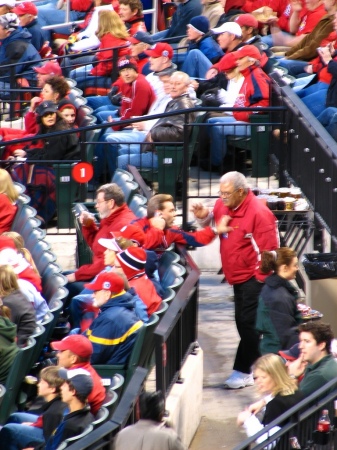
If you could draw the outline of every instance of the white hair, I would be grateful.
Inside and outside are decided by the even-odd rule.
[[[220,179],[220,183],[232,183],[234,188],[234,189],[238,189],[242,188],[247,192],[249,188],[249,186],[246,178],[242,173],[235,171],[230,171],[232,172],[228,172],[221,177]]]

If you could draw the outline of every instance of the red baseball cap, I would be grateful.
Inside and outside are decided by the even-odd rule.
[[[34,67],[34,70],[39,73],[43,74],[47,74],[52,75],[62,76],[62,70],[58,63],[50,61],[49,61],[42,66]]]
[[[261,54],[257,47],[253,45],[244,45],[236,51],[231,53],[234,55],[234,56],[236,60],[240,59],[246,56],[259,60],[261,59]]]
[[[82,335],[78,335],[74,334],[75,335],[70,335],[66,337],[60,341],[51,342],[51,346],[53,350],[62,351],[69,350],[80,357],[84,358],[88,358],[92,355],[93,351],[93,347],[91,343],[88,338]]]
[[[240,25],[240,27],[244,26],[249,27],[258,28],[258,20],[251,14],[239,14],[234,21]]]
[[[149,56],[156,58],[163,56],[167,57],[172,60],[173,54],[173,49],[169,44],[165,43],[157,43],[150,49],[143,52]]]
[[[116,293],[120,293],[124,288],[124,282],[123,278],[119,275],[113,272],[102,272],[96,278],[93,283],[85,284],[84,287],[93,291],[107,290]]]
[[[24,2],[16,5],[12,11],[14,13],[18,15],[18,16],[28,14],[32,14],[30,15],[37,16],[38,14],[38,10],[34,3],[30,2]]]
[[[229,71],[235,69],[237,66],[237,61],[233,54],[233,52],[231,52],[222,57],[221,62],[221,70],[224,71]]]

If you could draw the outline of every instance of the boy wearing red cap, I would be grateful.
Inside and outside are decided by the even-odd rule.
[[[122,277],[112,272],[102,272],[93,283],[84,285],[86,288],[94,291],[94,306],[100,308],[101,311],[99,315],[92,323],[86,333],[93,346],[93,352],[91,359],[91,364],[125,364],[129,357],[138,333],[143,324],[136,315],[134,308],[134,303],[131,295],[124,291],[124,281]]]
[[[102,384],[102,380],[90,363],[90,359],[93,352],[93,348],[92,344],[85,336],[73,334],[66,337],[60,341],[55,341],[51,343],[51,349],[58,351],[57,357],[58,365],[70,370],[83,369],[89,372],[93,381],[93,388],[88,397],[88,402],[91,408],[92,415],[96,415],[102,404],[105,398],[105,389]]]

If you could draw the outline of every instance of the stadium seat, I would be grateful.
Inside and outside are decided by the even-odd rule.
[[[163,278],[165,273],[172,264],[175,263],[179,262],[180,258],[178,254],[172,251],[165,251],[161,256],[158,262],[158,270],[159,278],[161,279]]]
[[[139,194],[134,194],[129,204],[129,207],[137,217],[142,218],[142,217],[146,217],[147,213],[147,206],[146,208],[147,201],[146,197],[143,196]]]
[[[172,288],[168,287],[167,287],[164,292],[163,302],[170,303],[175,297],[176,293]]]
[[[102,406],[107,409],[109,413],[109,418],[113,414],[114,410],[117,405],[118,395],[116,391],[112,388],[111,388],[107,390],[105,400],[104,398],[103,404]]]
[[[174,290],[178,290],[181,285],[182,285],[184,280],[183,277],[185,275],[186,271],[184,267],[179,264],[175,263],[172,263],[162,275],[162,277],[160,277],[160,283],[165,290],[168,286]]]
[[[11,230],[17,232],[21,234],[21,231],[24,226],[25,225],[28,218],[36,216],[36,210],[29,205],[23,203],[19,200],[17,203],[18,209],[13,222],[12,225]]]
[[[159,322],[159,317],[156,312],[150,316],[148,323],[144,324],[146,329],[145,334],[144,340],[138,365],[147,369],[149,369],[151,365],[151,361],[155,346],[154,337],[153,333]]]
[[[43,276],[44,272],[46,269],[49,263],[51,263],[55,262],[56,258],[56,256],[51,252],[47,250],[43,250],[43,245],[39,246],[40,245],[36,245],[36,248],[32,249],[32,256],[34,261],[41,276]]]
[[[110,415],[109,409],[107,407],[103,406],[102,406],[97,413],[94,421],[92,424],[95,428],[96,427],[103,424],[106,420],[107,421]]]
[[[80,434],[71,438],[69,438],[62,442],[57,448],[57,450],[63,450],[75,442],[91,433],[93,431],[94,427],[91,423],[90,425],[88,425],[84,431]]]
[[[116,374],[115,373],[111,379],[111,383],[110,386],[119,396],[123,388],[124,380],[125,382],[124,378],[121,374],[117,373]]]

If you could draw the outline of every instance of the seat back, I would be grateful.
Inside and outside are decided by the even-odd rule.
[[[18,209],[11,227],[11,231],[15,231],[21,234],[21,231],[24,226],[25,225],[28,218],[36,216],[36,210],[29,205],[23,203],[19,200],[17,203]]]
[[[61,287],[65,286],[67,283],[67,279],[63,274],[59,273],[54,273],[49,277],[45,287],[43,291],[43,293],[48,303],[57,290]]]
[[[173,263],[175,263],[179,262],[179,258],[180,259],[178,254],[172,251],[165,251],[161,256],[158,262],[158,270],[159,278],[161,279],[163,278],[165,273]]]
[[[110,384],[111,389],[115,391],[119,396],[121,392],[125,381],[124,377],[121,374],[117,373],[113,375],[113,376],[111,379],[111,386]]]
[[[96,427],[102,424],[106,421],[108,420],[110,414],[108,408],[104,406],[102,406],[97,413],[94,421],[92,424],[95,428]]]
[[[35,345],[35,338],[30,337],[27,342],[27,346],[23,348],[20,348],[12,364],[5,383],[6,392],[3,398],[0,410],[0,424],[4,425],[10,414],[16,410],[16,405],[15,403],[20,390],[21,383],[28,372],[28,368]]]
[[[60,450],[65,448],[72,443],[73,443],[86,436],[92,432],[94,428],[95,427],[91,424],[89,425],[88,425],[82,433],[76,436],[74,436],[65,440],[63,443],[61,443],[57,450]],[[62,447],[65,443],[66,445]]]
[[[134,194],[129,204],[129,207],[136,216],[141,218],[146,216],[147,214],[147,206],[146,208],[147,201],[146,197],[143,196],[139,194]]]
[[[156,312],[150,317],[148,322],[145,325],[145,329],[146,329],[142,348],[141,353],[139,360],[139,366],[149,369],[150,367],[152,355],[154,351],[155,346],[154,337],[154,331],[157,326],[159,322],[159,317]]]
[[[164,294],[163,301],[164,302],[169,304],[175,297],[176,293],[172,288],[168,287],[164,290]]]
[[[63,307],[63,303],[67,297],[68,295],[68,290],[64,287],[59,287],[50,300],[49,303],[50,312],[53,314],[53,318],[48,328],[48,332],[46,336],[46,341],[50,341],[49,340],[52,334],[56,324],[61,314]]]
[[[108,410],[108,417],[110,418],[114,411],[117,405],[118,395],[116,391],[112,388],[110,388],[106,391],[106,395],[104,400],[102,406]]]
[[[4,386],[0,384],[0,406],[1,406],[4,396],[6,392],[6,390],[5,386]]]
[[[34,351],[33,351],[31,356],[31,360],[28,365],[28,370],[32,369],[31,368],[37,361],[44,344],[44,337],[46,333],[46,331],[45,327],[41,324],[37,324],[34,334],[32,336],[35,340],[36,343],[34,347]]]
[[[184,280],[183,278],[184,274],[185,276],[186,270],[184,267],[177,263],[172,263],[164,273],[161,279],[160,280],[161,285],[165,290],[168,286],[169,287],[173,289],[176,290],[182,285]]]
[[[167,310],[169,306],[170,305],[166,302],[162,302],[158,309],[156,310],[155,314],[159,317],[159,321],[160,321]]]
[[[33,229],[38,228],[40,227],[41,223],[41,221],[35,217],[27,217],[25,223],[19,232],[24,240],[24,242],[27,242],[28,241],[30,236]],[[16,231],[18,230],[13,230]]]
[[[44,247],[43,242],[41,245],[39,244],[36,245],[36,248],[32,249],[32,256],[38,270],[41,276],[43,277],[45,271],[50,263],[54,263],[56,259],[56,256],[52,253],[46,249],[44,251]]]
[[[71,173],[74,164],[67,164],[54,164],[55,176],[56,196],[58,223],[58,227],[65,229],[73,228],[73,222],[71,210],[77,194],[78,185],[72,176]]]
[[[39,241],[44,240],[45,236],[46,236],[46,232],[40,228],[32,228],[29,237],[27,241],[25,241],[25,247],[32,253]],[[44,242],[44,250],[49,250],[50,248],[50,244],[45,241]]]
[[[55,274],[61,273],[61,269],[59,265],[57,263],[53,262],[49,262],[46,267],[43,274],[42,279],[42,289],[44,293],[48,288],[48,284],[49,278],[53,276]]]

